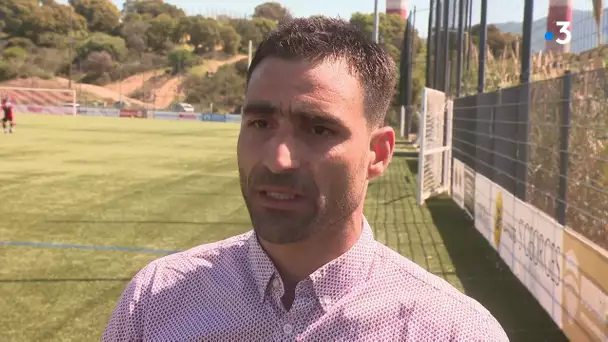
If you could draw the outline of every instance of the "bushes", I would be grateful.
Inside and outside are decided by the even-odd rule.
[[[95,64],[93,61],[103,62],[98,57],[99,52],[92,52],[82,64],[83,70],[86,74],[81,80],[81,82],[99,85],[103,85],[123,79],[127,78],[136,74],[153,70],[165,68],[168,62],[167,57],[157,55],[152,53],[148,53],[133,55],[128,62],[118,63],[112,59],[111,68],[103,67],[109,64]],[[91,54],[97,57],[91,58]],[[106,52],[102,52],[110,56]]]
[[[95,33],[90,36],[77,47],[77,55],[83,62],[91,52],[97,52],[106,51],[115,61],[121,61],[126,57],[128,52],[124,38],[109,35],[102,33]]]
[[[182,72],[197,65],[201,63],[201,58],[190,51],[181,47],[170,52],[168,56],[168,64],[172,69],[172,73],[176,74],[177,73]]]
[[[43,70],[37,65],[32,62],[32,56],[24,49],[18,46],[15,46],[4,49],[2,52],[2,57],[0,60],[0,81],[4,81],[20,77],[30,77],[35,76],[44,78],[48,78],[49,74]]]
[[[17,78],[19,75],[16,69],[9,63],[3,60],[0,60],[0,81],[4,81],[12,79]]]
[[[191,75],[186,79],[182,85],[185,95],[185,102],[204,107],[208,107],[213,104],[215,111],[221,113],[225,113],[229,112],[237,105],[241,104],[244,100],[245,78],[237,72],[235,65],[226,65],[219,68],[213,76],[209,77],[205,76]]]
[[[242,77],[246,78],[248,71],[249,68],[249,64],[248,59],[244,59],[235,63],[235,69],[238,74]]]

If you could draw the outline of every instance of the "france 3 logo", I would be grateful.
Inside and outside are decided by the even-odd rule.
[[[555,42],[561,45],[565,45],[570,43],[572,38],[571,29],[571,21],[556,21],[555,23],[559,30],[560,35],[556,36],[553,32],[549,31],[545,33],[545,40],[550,41],[555,40]]]

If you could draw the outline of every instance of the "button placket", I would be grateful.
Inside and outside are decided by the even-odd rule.
[[[277,278],[276,278],[272,280],[272,286],[274,290],[279,291],[281,286],[280,280]]]

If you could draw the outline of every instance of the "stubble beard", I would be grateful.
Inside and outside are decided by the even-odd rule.
[[[239,168],[239,175],[242,194],[248,210],[254,231],[260,239],[275,244],[288,244],[303,241],[319,233],[331,233],[343,226],[342,222],[346,221],[359,207],[364,192],[351,184],[353,180],[346,177],[344,172],[340,172],[341,177],[335,177],[326,196],[321,196],[316,185],[310,176],[301,174],[286,176],[283,180],[279,180],[284,175],[272,175],[269,170],[256,166],[249,175],[241,168]],[[264,208],[255,203],[256,194],[254,189],[256,185],[286,185],[291,182],[294,189],[305,192],[308,203],[305,210],[299,211],[292,211]],[[274,184],[276,180],[279,184]]]

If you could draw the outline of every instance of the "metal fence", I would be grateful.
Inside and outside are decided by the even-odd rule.
[[[602,69],[574,74],[568,73],[562,77],[550,80],[534,82],[496,91],[456,99],[454,103],[453,156],[524,201],[528,202],[565,225],[579,232],[603,248],[608,250],[608,70]]]

